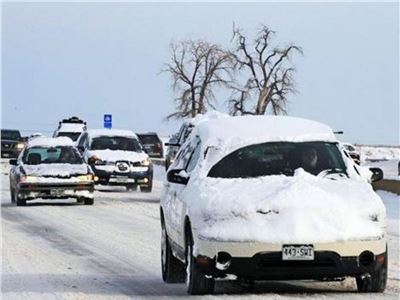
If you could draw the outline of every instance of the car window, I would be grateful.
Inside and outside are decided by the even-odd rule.
[[[83,162],[81,156],[75,148],[67,146],[61,146],[57,147],[33,147],[25,150],[22,159],[23,163],[28,165],[47,164],[57,163],[74,164],[82,164]]]
[[[325,170],[340,170],[346,174],[346,168],[340,151],[336,143],[314,142],[298,143],[280,142],[275,143],[266,143],[251,145],[237,150],[233,152],[225,157],[212,167],[208,175],[210,177],[233,178],[247,178],[271,175],[281,175],[292,176],[297,168],[302,168],[309,173],[316,175]]]
[[[1,138],[3,139],[16,140],[20,140],[21,138],[20,132],[16,130],[1,130]]]
[[[191,154],[191,156],[187,165],[186,170],[187,173],[191,173],[191,171],[195,168],[200,157],[201,149],[201,144],[202,143],[198,142]]]
[[[81,133],[79,132],[58,132],[57,136],[60,137],[68,137],[73,141],[77,141],[77,140],[79,137]]]
[[[161,142],[158,137],[157,135],[153,134],[139,134],[137,135],[139,139],[142,143],[143,144],[156,144]]]
[[[131,151],[138,152],[142,152],[142,148],[138,140],[134,138],[129,137],[115,136],[99,136],[101,137],[96,137],[92,139],[90,147],[91,150],[107,150],[105,149],[114,150]]]

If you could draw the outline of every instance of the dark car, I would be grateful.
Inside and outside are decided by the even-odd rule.
[[[142,192],[151,192],[153,179],[153,166],[148,155],[144,152],[136,134],[129,130],[103,129],[96,129],[86,131],[81,135],[77,143],[79,151],[82,153],[85,160],[92,168],[98,178],[96,184],[107,185],[115,185],[124,186],[129,190],[136,190],[139,185]]]
[[[181,127],[178,133],[172,136],[168,143],[164,144],[169,147],[168,148],[165,159],[165,167],[167,171],[169,167],[174,161],[176,156],[176,155],[181,145],[185,142],[187,138],[190,134],[194,127],[194,125],[190,122],[184,122],[181,126]]]
[[[24,143],[20,133],[18,130],[2,129],[1,132],[1,157],[4,158],[14,158],[18,157],[18,156],[25,146],[25,143]]]
[[[144,149],[146,152],[150,157],[159,158],[163,158],[164,154],[163,153],[163,145],[161,140],[156,133],[144,133],[140,134],[136,134],[142,144]]]
[[[94,179],[93,171],[84,161],[78,150],[74,146],[73,142],[67,138],[36,138],[28,143],[18,159],[11,159],[9,164],[13,165],[10,172],[10,185],[11,201],[18,206],[25,206],[27,201],[39,198],[46,199],[57,199],[74,198],[87,205],[93,205]]]

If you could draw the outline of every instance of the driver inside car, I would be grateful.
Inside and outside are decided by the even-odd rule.
[[[318,155],[317,151],[313,148],[307,148],[303,150],[301,157],[301,167],[306,171],[314,175],[318,175]]]

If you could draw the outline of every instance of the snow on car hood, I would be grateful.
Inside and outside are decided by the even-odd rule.
[[[278,243],[304,243],[327,242],[366,239],[382,237],[384,228],[385,208],[380,198],[366,182],[347,179],[337,180],[316,177],[299,168],[293,177],[279,176],[269,176],[246,179],[242,178],[236,179],[206,178],[190,180],[187,187],[183,192],[188,194],[182,196],[189,200],[188,208],[192,217],[192,225],[198,231],[200,238],[223,241],[252,241]],[[373,216],[377,216],[380,222],[372,221]]]
[[[33,176],[56,177],[60,177],[65,178],[76,175],[81,175],[88,174],[88,168],[86,164],[58,164],[55,163],[51,164],[27,165],[24,163],[23,168],[27,176],[28,175]]]
[[[93,156],[97,156],[99,158],[104,161],[113,162],[119,161],[121,160],[135,162],[140,162],[148,158],[148,156],[146,153],[142,152],[125,151],[119,150],[111,150],[108,149],[104,150],[91,150],[89,153],[89,157]]]

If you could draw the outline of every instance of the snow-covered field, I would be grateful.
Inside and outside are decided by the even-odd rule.
[[[71,201],[36,201],[26,207],[16,207],[10,204],[8,174],[8,165],[2,160],[1,167],[2,285],[2,299],[175,299],[188,297],[183,284],[164,284],[161,278],[160,263],[160,241],[159,198],[164,172],[163,167],[156,166],[153,193],[127,192],[122,188],[103,188],[95,192],[95,204],[91,206],[78,205]],[[398,299],[400,291],[399,236],[399,196],[379,190],[379,194],[383,199],[388,213],[389,263],[389,278],[387,290],[384,294],[357,294],[354,280],[326,283],[305,281],[257,283],[251,292],[234,282],[217,282],[216,295],[202,297],[206,299],[297,299],[302,298],[325,299],[370,299]]]
[[[398,173],[398,167],[400,156],[400,147],[389,147],[379,146],[375,147],[371,146],[355,146],[360,151],[361,155],[361,165],[369,167],[376,167],[381,168],[384,174],[384,178],[394,180],[400,180],[400,177]]]

